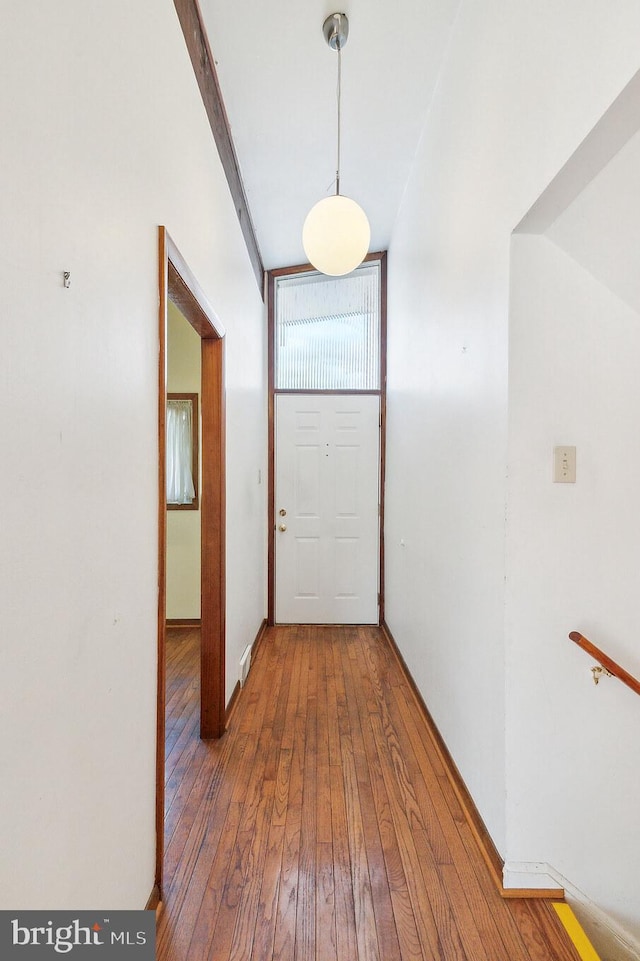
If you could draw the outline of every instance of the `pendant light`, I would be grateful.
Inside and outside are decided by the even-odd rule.
[[[323,25],[323,33],[328,46],[338,52],[337,135],[337,153],[336,194],[317,202],[309,212],[304,222],[302,239],[305,253],[309,261],[318,271],[331,276],[340,276],[351,272],[362,262],[368,251],[370,240],[370,229],[367,217],[361,207],[353,200],[340,194],[341,105],[341,53],[348,37],[348,19],[344,13],[334,13],[326,19]]]

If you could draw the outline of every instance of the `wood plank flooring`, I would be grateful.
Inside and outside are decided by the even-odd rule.
[[[167,649],[166,834],[164,896],[158,919],[158,961],[542,961],[579,961],[552,908],[545,901],[503,900],[493,884],[410,689],[383,634],[377,628],[292,626],[268,629],[224,737],[215,743],[198,741],[198,631],[188,628],[169,630]]]

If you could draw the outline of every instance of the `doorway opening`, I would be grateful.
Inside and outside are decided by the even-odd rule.
[[[225,731],[225,444],[224,329],[165,227],[159,227],[159,302],[158,507],[159,550],[158,555],[158,661],[156,792],[156,896],[161,898],[163,866],[165,751],[167,578],[167,497],[166,442],[167,377],[167,315],[169,301],[174,304],[200,338],[201,383],[200,412],[200,569],[200,738],[205,739],[219,738]]]
[[[384,498],[386,399],[386,253],[369,254],[361,266],[345,277],[327,277],[307,265],[268,272],[269,358],[269,456],[268,623],[384,623]]]

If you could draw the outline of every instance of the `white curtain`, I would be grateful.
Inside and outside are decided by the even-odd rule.
[[[190,400],[167,400],[166,434],[166,456],[167,504],[191,504],[196,496],[192,474],[192,405]]]

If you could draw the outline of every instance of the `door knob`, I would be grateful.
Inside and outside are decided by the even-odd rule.
[[[283,517],[286,516],[287,511],[285,511],[287,510],[283,508],[279,510],[279,515]]]
[[[287,528],[285,524],[280,524],[279,527],[279,531],[281,532],[285,532]]]

